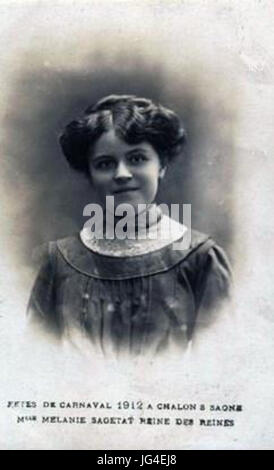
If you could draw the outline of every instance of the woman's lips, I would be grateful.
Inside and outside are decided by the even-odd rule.
[[[114,194],[118,194],[127,192],[136,191],[139,189],[137,188],[121,188],[119,189],[114,191]]]

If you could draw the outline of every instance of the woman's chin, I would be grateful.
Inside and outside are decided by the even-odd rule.
[[[115,196],[114,202],[115,212],[118,207],[123,205],[126,204],[130,206],[136,213],[140,212],[140,210],[144,210],[144,206],[148,205],[147,204],[143,199],[136,197],[136,195],[128,193],[122,193]]]

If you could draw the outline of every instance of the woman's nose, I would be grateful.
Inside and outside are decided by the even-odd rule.
[[[117,167],[114,177],[115,180],[118,181],[124,181],[128,180],[132,178],[132,174],[130,170],[124,162],[120,162],[118,166]]]

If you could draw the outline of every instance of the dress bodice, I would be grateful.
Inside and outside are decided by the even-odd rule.
[[[106,353],[110,350],[135,354],[142,354],[148,351],[156,353],[167,348],[171,342],[185,349],[191,339],[199,322],[210,324],[219,302],[228,296],[230,281],[230,268],[224,251],[208,236],[192,230],[191,245],[185,250],[174,250],[172,243],[150,252],[140,255],[123,257],[103,255],[88,248],[83,242],[78,234],[49,244],[31,295],[28,310],[33,322],[61,337],[73,338],[75,331],[89,341],[97,348]]]

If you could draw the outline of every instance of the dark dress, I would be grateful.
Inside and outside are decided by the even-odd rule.
[[[28,307],[31,322],[55,334],[58,338],[69,337],[76,331],[104,353],[110,347],[117,352],[125,352],[137,355],[149,351],[154,354],[166,349],[173,343],[185,349],[191,340],[198,325],[209,326],[220,310],[221,303],[229,294],[231,279],[231,272],[227,258],[223,250],[208,236],[192,230],[191,245],[187,250],[173,251],[172,244],[147,254],[123,258],[107,256],[93,252],[83,244],[78,234],[55,242],[50,242],[32,292]]]

